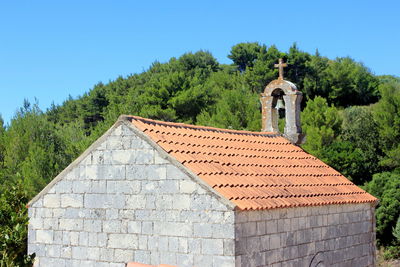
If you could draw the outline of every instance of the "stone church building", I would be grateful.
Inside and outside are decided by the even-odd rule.
[[[295,85],[283,79],[281,70],[280,77],[268,85],[261,96],[263,125],[262,132],[241,131],[158,121],[134,116],[121,116],[117,122],[29,203],[29,217],[28,253],[36,253],[35,266],[74,266],[123,267],[130,262],[155,265],[166,264],[182,267],[297,266],[375,266],[375,230],[374,211],[377,200],[351,182],[339,173],[296,145],[304,141],[300,126],[300,104],[302,95]],[[278,128],[278,115],[285,108],[286,123],[284,133],[280,134]]]

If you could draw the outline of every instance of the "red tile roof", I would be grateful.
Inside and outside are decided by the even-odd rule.
[[[243,210],[252,209],[266,209],[303,206],[354,203],[375,202],[377,199],[355,185],[338,172],[278,134],[272,133],[231,130],[167,122],[157,121],[134,116],[129,116],[134,126],[148,136],[168,153],[180,162],[222,195]]]

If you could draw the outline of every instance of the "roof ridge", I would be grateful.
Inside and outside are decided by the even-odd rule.
[[[156,120],[140,117],[140,116],[129,115],[125,117],[132,119],[140,121],[144,123],[153,124],[163,125],[165,126],[181,128],[187,128],[195,130],[201,130],[217,132],[224,133],[236,134],[249,135],[261,136],[272,137],[281,137],[282,135],[278,133],[268,132],[256,132],[245,130],[241,130],[227,129],[208,126],[204,126],[188,124],[176,122],[168,122],[164,121]],[[288,144],[289,143],[291,142],[287,140]]]

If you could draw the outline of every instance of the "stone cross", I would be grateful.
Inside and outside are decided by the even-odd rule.
[[[279,59],[279,64],[275,64],[274,67],[279,69],[279,78],[277,79],[283,80],[283,68],[288,66],[287,65],[285,62],[284,64],[282,58]]]

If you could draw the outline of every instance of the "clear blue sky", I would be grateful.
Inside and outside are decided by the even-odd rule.
[[[59,105],[70,95],[75,97],[87,91],[100,81],[104,82],[133,73],[143,72],[155,60],[163,62],[189,51],[208,50],[222,63],[231,63],[227,57],[231,47],[240,42],[260,42],[268,46],[274,44],[281,50],[286,51],[296,41],[300,49],[312,53],[318,48],[321,54],[333,58],[340,56],[350,56],[366,65],[376,74],[390,74],[400,76],[400,21],[399,17],[400,1],[344,0],[326,1],[322,0],[288,1],[211,1],[207,0],[197,1],[87,1],[12,1],[0,0],[0,114],[8,122],[16,109],[22,105],[24,98],[32,101],[37,98],[42,109],[46,110],[53,101]]]

